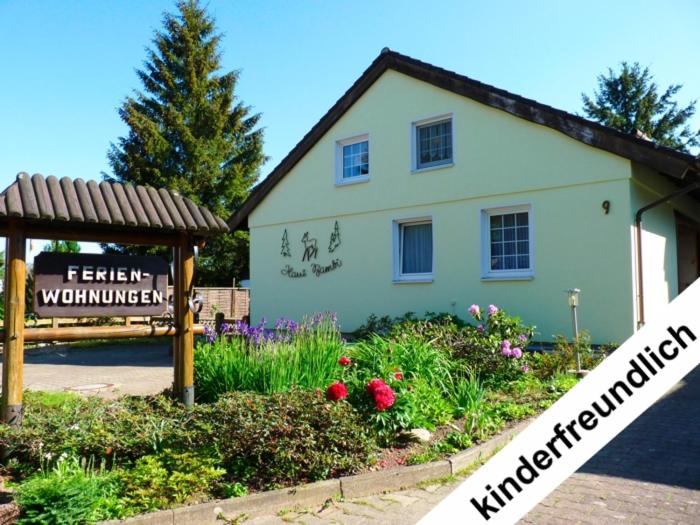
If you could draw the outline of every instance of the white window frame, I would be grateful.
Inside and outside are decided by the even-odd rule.
[[[398,284],[403,283],[430,283],[434,281],[436,252],[435,245],[435,232],[434,223],[432,215],[397,219],[393,220],[392,225],[393,251],[393,282]],[[432,251],[431,272],[405,274],[401,272],[402,263],[402,249],[401,234],[402,226],[407,225],[429,224],[431,225],[433,246]]]
[[[481,232],[481,279],[485,281],[510,280],[530,280],[534,278],[535,274],[535,241],[534,218],[533,207],[530,203],[498,207],[487,208],[480,210]],[[499,215],[517,213],[522,213],[524,212],[528,213],[528,229],[529,257],[530,267],[526,269],[491,270],[491,260],[490,217],[494,215]]]
[[[336,186],[342,186],[367,182],[370,180],[372,158],[371,143],[368,133],[365,133],[336,141],[335,146],[335,182]],[[369,170],[368,174],[349,178],[343,178],[343,147],[366,141],[368,144],[368,158]]]
[[[456,153],[455,148],[455,120],[453,112],[418,120],[411,123],[410,132],[410,140],[411,162],[410,169],[412,173],[421,173],[434,170],[448,168],[454,166]],[[418,128],[427,125],[439,123],[448,120],[451,122],[451,147],[452,155],[451,160],[430,166],[419,167],[419,151]]]

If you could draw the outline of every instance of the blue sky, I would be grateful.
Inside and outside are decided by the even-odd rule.
[[[581,111],[580,92],[592,92],[597,74],[625,59],[649,65],[661,87],[677,81],[684,84],[679,99],[685,103],[700,95],[697,24],[700,20],[700,2],[678,0],[662,2],[629,1],[543,2],[410,1],[213,1],[207,4],[223,34],[223,68],[241,70],[238,96],[262,115],[266,154],[272,157],[261,172],[266,175],[368,66],[384,46],[571,112]],[[126,132],[115,111],[127,94],[139,86],[134,70],[141,65],[154,30],[160,27],[161,12],[172,9],[174,2],[157,0],[63,1],[0,0],[0,52],[2,68],[0,87],[0,186],[7,186],[19,171],[98,179],[101,172],[110,170],[105,156],[110,143]],[[694,117],[694,128],[700,127],[700,117]]]

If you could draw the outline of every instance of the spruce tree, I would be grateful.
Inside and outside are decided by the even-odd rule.
[[[136,71],[144,89],[127,98],[119,110],[119,115],[128,127],[128,134],[111,147],[108,156],[113,173],[107,180],[173,189],[225,219],[245,200],[265,159],[262,151],[263,135],[257,124],[261,115],[252,113],[234,94],[239,72],[221,73],[221,35],[217,33],[214,20],[196,0],[178,1],[176,14],[164,13],[162,30],[156,31],[142,69]],[[248,263],[248,236],[242,232],[215,237],[209,241],[199,260],[197,285],[230,285],[232,279],[246,276]],[[145,253],[143,248],[109,245],[108,252]]]
[[[592,98],[582,93],[584,113],[591,119],[628,134],[634,134],[638,131],[659,144],[683,151],[700,145],[700,130],[692,131],[689,125],[689,121],[695,113],[695,100],[682,108],[674,98],[683,85],[673,83],[661,94],[648,67],[642,68],[639,63],[630,64],[622,61],[619,73],[609,69],[607,75],[598,76],[598,87]]]

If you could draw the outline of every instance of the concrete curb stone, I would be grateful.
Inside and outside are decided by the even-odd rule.
[[[221,515],[231,519],[244,514],[248,517],[255,517],[256,515],[273,513],[286,508],[301,507],[319,505],[332,498],[340,496],[340,479],[333,479],[292,487],[269,491],[238,498],[234,498],[174,509],[174,525],[201,525],[222,523],[216,518]]]
[[[426,480],[446,477],[452,473],[449,461],[440,461],[381,471],[377,471],[339,478],[343,498],[350,499],[409,487]]]
[[[173,525],[174,521],[174,512],[171,508],[166,510],[158,511],[135,516],[126,520],[114,520],[99,522],[99,525],[114,525],[127,523],[137,525]]]

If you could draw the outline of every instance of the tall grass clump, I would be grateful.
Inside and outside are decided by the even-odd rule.
[[[337,371],[338,362],[344,346],[335,314],[325,313],[306,318],[299,324],[287,319],[278,319],[274,330],[266,330],[264,318],[258,326],[250,326],[243,322],[222,326],[222,335],[208,334],[207,340],[198,344],[195,350],[195,390],[200,401],[213,402],[226,392],[247,391],[268,394],[288,391],[294,387],[306,389],[324,388]]]

